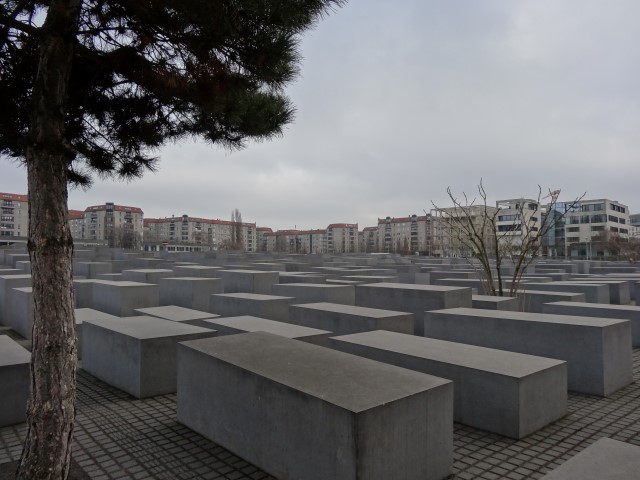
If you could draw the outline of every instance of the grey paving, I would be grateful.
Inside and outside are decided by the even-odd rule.
[[[145,480],[194,479],[273,480],[270,476],[228,451],[178,423],[176,419],[176,395],[172,394],[138,400],[98,380],[81,369],[78,373],[78,411],[74,441],[74,457],[93,479],[136,479]],[[606,398],[574,393],[569,393],[568,416],[521,440],[515,440],[456,423],[454,432],[454,474],[450,479],[463,480],[538,479],[570,459],[600,438],[606,437],[640,446],[640,349],[634,349],[634,383]],[[19,459],[27,427],[23,424],[0,428],[0,463]],[[0,329],[0,334],[13,334],[6,329]]]

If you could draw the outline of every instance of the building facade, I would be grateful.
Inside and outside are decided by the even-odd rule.
[[[564,203],[556,205],[560,212],[564,214],[563,225],[565,257],[578,257],[593,258],[608,256],[606,244],[609,236],[614,235],[628,240],[630,231],[630,217],[628,207],[620,202],[608,199],[596,199],[592,200],[581,200],[577,202]]]
[[[0,193],[0,237],[28,237],[28,195],[5,193]]]
[[[144,218],[142,209],[135,207],[116,205],[112,202],[108,202],[103,205],[91,206],[86,208],[84,212],[84,232],[83,239],[88,240],[104,240],[108,242],[109,246],[129,248],[141,242],[144,228]]]
[[[400,253],[409,254],[422,251],[427,253],[431,240],[431,215],[419,216],[414,214],[406,217],[387,217],[383,219],[378,219],[377,237],[378,243],[378,251],[388,253]]]
[[[238,249],[254,252],[257,248],[257,231],[255,223],[240,223],[217,219],[207,219],[184,215],[176,217],[144,219],[145,243],[161,243],[182,244],[206,246],[211,249],[229,248]],[[237,232],[240,236],[240,242],[236,241]]]
[[[358,253],[358,237],[359,233],[358,228],[358,224],[336,223],[328,226],[326,230],[326,253],[338,254],[343,253]]]
[[[542,226],[542,219],[543,212],[540,204],[537,200],[520,198],[516,199],[500,200],[496,202],[496,208],[498,209],[496,221],[496,232],[497,240],[499,245],[511,248],[516,248],[524,242],[534,239]],[[542,244],[542,238],[538,243]]]

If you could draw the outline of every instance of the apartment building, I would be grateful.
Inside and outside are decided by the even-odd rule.
[[[370,227],[365,227],[359,235],[359,251],[362,253],[375,253],[380,252],[378,227],[374,226]]]
[[[265,231],[263,234],[266,251],[291,253],[306,254],[310,253],[317,254],[326,252],[326,237],[327,230],[322,229],[310,230],[293,230]]]
[[[563,222],[564,244],[565,256],[579,256],[589,258],[607,255],[606,244],[607,236],[613,234],[625,238],[629,238],[630,228],[630,217],[628,207],[620,202],[604,198],[603,199],[583,200],[576,202],[569,202],[555,205],[557,210],[564,214]]]
[[[431,237],[427,252],[430,255],[444,257],[466,257],[473,256],[475,249],[468,240],[469,236],[463,225],[470,221],[488,250],[492,249],[496,241],[496,234],[490,222],[482,222],[485,216],[492,216],[498,213],[498,207],[479,205],[472,205],[464,209],[453,207],[432,209],[430,214],[431,226]]]
[[[268,233],[273,233],[273,230],[269,227],[256,227],[256,240],[257,238],[256,247],[256,251],[263,252],[268,251],[267,244],[267,238],[269,238],[264,235]]]
[[[538,201],[531,199],[520,198],[516,199],[500,200],[496,202],[497,214],[496,231],[498,243],[504,245],[516,246],[522,243],[526,239],[532,239],[540,229],[542,225],[543,213],[542,208]]]
[[[72,237],[75,240],[79,240],[84,239],[84,211],[78,210],[72,210],[70,209],[67,216]]]
[[[359,233],[357,224],[339,223],[331,224],[326,228],[326,252],[335,254],[344,253],[356,253],[358,250],[358,237]]]
[[[390,253],[410,253],[422,251],[427,251],[431,238],[431,215],[419,216],[414,214],[406,217],[387,217],[384,219],[378,219],[377,237],[378,239],[378,251]]]
[[[28,195],[5,193],[0,192],[0,237],[28,237]]]
[[[130,246],[138,243],[142,238],[144,224],[143,211],[139,207],[135,207],[116,205],[112,202],[108,202],[103,205],[99,205],[87,207],[84,212],[84,232],[83,239],[88,240],[104,240],[108,241],[110,246],[124,246],[130,248]]]
[[[145,243],[163,243],[201,245],[206,245],[213,249],[224,248],[240,248],[252,252],[258,248],[256,223],[238,223],[225,220],[192,217],[186,215],[152,219],[144,219]],[[241,246],[236,243],[236,230],[240,229]]]

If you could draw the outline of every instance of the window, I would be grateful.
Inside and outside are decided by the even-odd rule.
[[[569,216],[568,223],[571,224],[579,224],[580,222],[580,218],[577,216],[571,216],[570,218]]]
[[[619,233],[624,234],[628,234],[628,229],[620,228],[619,231]]]
[[[516,221],[520,220],[520,215],[518,214],[514,215],[506,215],[498,216],[498,220],[499,222],[506,221]]]
[[[619,219],[618,218],[618,217],[610,215],[608,215],[608,221],[617,223]]]
[[[576,243],[574,242],[579,242],[579,237],[567,237],[567,242]]]
[[[591,231],[602,231],[604,230],[604,226],[603,225],[599,225],[597,226],[591,226]]]
[[[616,227],[611,227],[610,230],[611,232],[618,233],[619,229]]]
[[[579,227],[568,227],[566,232],[575,233],[579,232]]]
[[[591,218],[591,223],[605,223],[606,221],[606,215],[602,214],[598,214],[596,215],[592,215]]]
[[[583,215],[581,216],[580,217],[580,223],[585,224],[589,223],[590,217],[589,215]]]

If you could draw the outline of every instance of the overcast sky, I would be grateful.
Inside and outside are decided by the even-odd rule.
[[[560,200],[569,200],[587,191],[587,198],[612,198],[628,205],[633,213],[640,211],[640,1],[634,0],[458,0],[352,0],[304,36],[302,74],[287,90],[297,107],[296,117],[282,138],[232,153],[200,143],[175,144],[160,151],[160,171],[130,184],[98,180],[90,191],[71,190],[68,207],[78,209],[108,201],[143,208],[146,217],[181,215],[228,219],[233,208],[240,209],[244,220],[275,228],[323,228],[335,222],[359,223],[360,228],[377,224],[377,217],[422,214],[435,201],[440,207],[449,205],[445,190],[473,193],[481,176],[491,199],[537,196],[538,183],[545,189],[562,189]],[[0,192],[26,193],[26,176],[21,167],[0,158]]]

